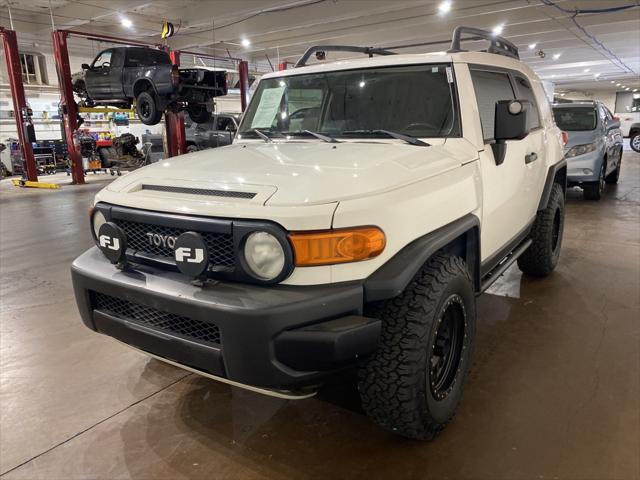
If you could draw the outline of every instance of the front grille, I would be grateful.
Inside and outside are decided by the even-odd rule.
[[[94,309],[99,310],[119,318],[134,322],[151,328],[169,333],[202,343],[220,345],[220,332],[218,326],[214,324],[167,312],[123,299],[114,297],[98,292],[92,292]]]
[[[172,227],[168,227],[142,223],[117,219],[112,220],[121,228],[123,229],[127,236],[128,248],[140,252],[154,256],[163,257],[170,260],[174,259],[174,253],[171,247],[160,245],[160,246],[150,243],[148,233],[164,235],[177,237],[188,230]],[[235,265],[235,259],[233,241],[233,236],[228,234],[205,232],[199,232],[206,242],[209,253],[210,268],[216,269],[221,267],[227,270],[232,270]]]

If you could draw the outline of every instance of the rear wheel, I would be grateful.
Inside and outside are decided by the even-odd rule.
[[[564,219],[564,192],[561,185],[554,183],[546,208],[538,212],[530,233],[531,245],[517,260],[518,266],[523,273],[534,276],[545,276],[551,273],[556,266],[559,259],[563,235]]]
[[[148,91],[142,91],[136,98],[136,112],[140,120],[146,125],[155,125],[160,122],[163,113],[161,109],[159,109],[154,95]]]
[[[190,103],[187,107],[187,111],[190,117],[194,122],[199,124],[208,122],[211,118],[212,114],[207,109],[205,105],[199,104]]]
[[[597,201],[601,199],[604,193],[606,183],[605,178],[606,166],[606,162],[603,161],[599,174],[598,180],[594,182],[587,183],[583,185],[583,196],[585,200],[593,200]]]
[[[475,334],[475,296],[473,286],[466,264],[460,257],[443,254],[437,254],[427,262],[400,296],[376,305],[369,314],[382,320],[382,331],[378,350],[360,366],[358,387],[364,410],[371,419],[381,427],[409,438],[424,440],[434,438],[453,417],[462,395],[463,386],[470,366]]]
[[[188,145],[187,146],[187,150],[186,148],[187,153],[190,153],[198,151],[200,149],[194,144],[190,144]]]

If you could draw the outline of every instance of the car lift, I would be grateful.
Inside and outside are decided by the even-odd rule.
[[[84,171],[78,145],[74,141],[74,134],[78,127],[78,107],[74,99],[67,43],[68,36],[73,36],[117,44],[142,46],[156,48],[163,48],[161,45],[130,40],[106,35],[66,30],[53,30],[52,37],[56,66],[60,88],[63,123],[68,153],[71,158],[72,184],[84,184]],[[184,113],[167,110],[165,114],[165,120],[167,144],[167,153],[170,157],[186,153],[186,137],[184,123]],[[248,102],[249,87],[248,76],[248,62],[240,59],[232,59],[239,61],[241,100],[242,111],[244,111]],[[174,65],[179,66],[180,62],[180,51],[170,51],[166,48]],[[221,58],[209,55],[193,52],[184,52],[204,58]]]
[[[31,125],[31,121],[24,91],[16,32],[0,26],[0,36],[2,39],[13,104],[13,109],[16,121],[18,136],[23,160],[24,159],[25,167],[26,181],[32,184],[28,186],[38,186],[37,168],[31,142],[27,140],[27,133],[26,129]]]

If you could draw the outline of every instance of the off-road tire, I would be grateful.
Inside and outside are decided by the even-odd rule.
[[[158,106],[155,96],[149,91],[141,91],[136,98],[136,113],[141,122],[146,125],[156,125],[161,121],[163,112]]]
[[[533,242],[524,253],[517,260],[518,266],[523,273],[533,276],[548,276],[555,268],[559,259],[563,236],[565,195],[562,186],[554,182],[547,206],[542,210],[538,212],[529,236]]]
[[[621,170],[622,154],[622,149],[621,147],[619,154],[620,155],[616,169],[606,176],[605,181],[608,184],[617,184],[619,179]]]
[[[636,152],[640,153],[640,131],[635,131],[630,134],[630,147]]]
[[[198,104],[188,104],[187,108],[187,112],[192,121],[199,124],[207,123],[212,117],[212,113],[208,111],[204,105]]]
[[[599,174],[598,180],[594,182],[591,182],[583,184],[583,199],[588,200],[598,201],[603,197],[606,183],[605,178],[606,166],[606,162],[603,161]]]
[[[366,314],[382,320],[382,331],[377,351],[360,365],[358,375],[358,388],[364,410],[373,421],[383,428],[412,439],[427,440],[434,438],[453,417],[462,395],[463,386],[470,366],[475,336],[475,296],[472,281],[465,262],[459,257],[438,253],[428,261],[398,297],[368,307]],[[443,384],[443,389],[434,391],[433,361],[437,353],[435,342],[439,339],[438,349],[443,348],[439,328],[447,324],[451,318],[444,313],[453,311],[458,312],[454,323],[461,327],[454,342],[456,347],[448,351],[457,352],[457,357],[452,357],[451,368],[441,370],[450,373],[442,377],[448,382]]]

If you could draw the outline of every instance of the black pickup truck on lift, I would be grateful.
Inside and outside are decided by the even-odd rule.
[[[86,105],[123,105],[130,108],[134,99],[138,116],[144,124],[153,125],[159,123],[165,109],[187,110],[191,119],[198,123],[206,123],[211,117],[212,98],[227,94],[226,71],[197,66],[177,67],[173,65],[167,52],[157,49],[141,47],[118,47],[104,50],[96,56],[91,65],[83,64],[82,71],[72,75],[73,89]]]

